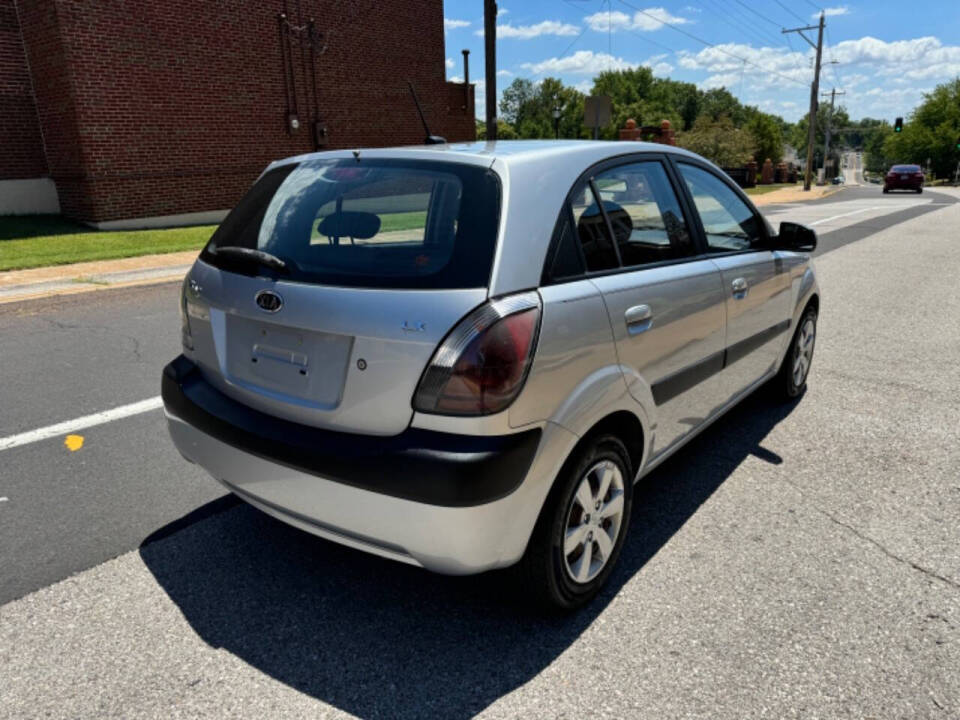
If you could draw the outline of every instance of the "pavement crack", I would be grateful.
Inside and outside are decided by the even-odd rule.
[[[889,558],[899,563],[909,567],[929,577],[940,581],[960,591],[960,582],[940,574],[935,571],[914,562],[895,553],[874,538],[864,533],[852,525],[840,519],[830,512],[820,507],[814,502],[810,501],[810,507],[838,526],[845,529],[859,539],[872,545]],[[804,488],[784,478],[779,479],[793,488],[809,501],[811,495]]]
[[[818,507],[814,506],[817,511],[839,526],[844,528],[862,540],[873,545],[888,557],[898,562],[906,565],[930,577],[938,580],[960,590],[960,582],[955,581],[932,570],[894,553],[878,541],[849,524],[839,519],[830,513]]]

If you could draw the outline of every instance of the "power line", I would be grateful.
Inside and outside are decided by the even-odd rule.
[[[768,44],[769,40],[764,39],[761,35],[757,34],[747,25],[742,23],[740,24],[736,23],[725,15],[722,6],[718,12],[712,5],[703,5],[703,8],[708,10],[712,14],[734,29],[739,33],[743,32],[745,30],[750,30],[754,38],[760,38],[761,45]]]
[[[802,22],[806,22],[806,19],[800,16],[791,9],[780,0],[774,0],[776,3],[788,13],[798,20]]]
[[[680,28],[672,23],[666,22],[662,19],[623,0],[617,0],[622,4],[633,9],[638,12],[702,44],[739,61],[748,64],[761,70],[767,73],[781,77],[791,82],[801,85],[806,86],[807,83],[774,70],[763,67],[747,59],[730,52],[719,46],[709,42]]]
[[[735,0],[735,2],[767,22],[773,25],[779,29],[782,29],[782,25],[770,19],[764,15],[740,0]]]
[[[775,47],[779,47],[784,44],[781,40],[771,39],[767,32],[755,25],[753,20],[742,15],[733,15],[733,8],[726,8],[721,2],[721,0],[714,0],[719,8],[719,12],[713,11],[715,15],[739,32],[748,31],[752,38],[759,39],[761,46],[768,45]]]

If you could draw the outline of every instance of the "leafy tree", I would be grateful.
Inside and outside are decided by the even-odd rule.
[[[759,112],[752,112],[749,120],[744,124],[744,128],[752,134],[756,143],[753,149],[753,155],[758,164],[762,166],[765,160],[769,158],[775,165],[783,158],[783,140],[780,125],[774,116]]]
[[[924,100],[905,121],[902,133],[891,133],[884,138],[883,151],[885,159],[891,163],[910,163],[924,165],[929,157],[932,171],[940,177],[950,176],[954,173],[960,160],[960,150],[956,146],[960,133],[960,77],[938,86],[930,93],[924,95]]]
[[[522,107],[536,96],[536,86],[531,80],[524,78],[516,78],[503,92],[499,107],[501,117],[510,124],[516,123]]]
[[[518,138],[547,138],[554,137],[556,126],[553,114],[555,108],[560,107],[559,131],[560,137],[571,138],[581,137],[583,132],[582,122],[584,95],[574,88],[566,86],[559,80],[554,78],[546,78],[537,85],[526,79],[516,79],[504,93],[500,108],[504,120],[510,123]]]
[[[678,133],[677,140],[680,146],[705,157],[722,167],[740,167],[750,159],[757,144],[757,140],[749,130],[736,128],[730,118],[722,116],[715,120],[705,114],[699,117],[690,131]]]
[[[517,139],[517,134],[513,126],[498,117],[497,124],[497,130],[498,140],[510,140]],[[487,136],[486,133],[486,124],[484,121],[476,120],[476,136],[478,140],[485,140]]]
[[[706,91],[703,95],[700,105],[700,114],[705,115],[715,122],[724,117],[729,118],[736,127],[742,126],[746,118],[746,113],[744,108],[736,98],[725,88],[716,88]]]
[[[864,169],[872,173],[885,173],[891,164],[884,151],[887,138],[894,134],[892,125],[882,120],[879,125],[873,127],[871,131],[865,134],[863,143],[864,157]]]

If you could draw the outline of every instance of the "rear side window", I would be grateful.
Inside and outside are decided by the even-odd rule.
[[[619,267],[619,260],[608,232],[603,214],[595,199],[588,181],[583,181],[574,192],[571,203],[577,234],[588,271],[595,272]]]
[[[678,163],[679,169],[688,187],[703,225],[709,251],[718,253],[745,250],[760,247],[763,237],[760,221],[751,208],[722,180],[706,170],[684,163]]]
[[[623,266],[631,267],[682,258],[694,254],[691,237],[677,199],[662,164],[656,160],[613,167],[597,175],[594,181],[611,223]]]
[[[262,250],[286,262],[288,278],[299,281],[342,286],[445,289],[487,286],[492,265],[500,210],[500,184],[494,173],[483,167],[447,163],[351,159],[347,160],[313,160],[281,167],[264,174],[213,235],[204,253],[204,260],[225,269],[251,273],[262,272],[247,260],[217,256],[216,248],[234,246]]]

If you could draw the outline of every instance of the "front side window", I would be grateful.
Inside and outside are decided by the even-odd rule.
[[[692,197],[703,225],[709,252],[727,252],[761,248],[763,237],[760,220],[750,207],[722,180],[712,173],[701,168],[684,163],[677,163]]]
[[[451,163],[409,161],[324,159],[279,167],[265,173],[214,233],[202,259],[225,269],[252,272],[249,261],[237,260],[236,253],[217,253],[218,248],[234,247],[266,252],[284,262],[286,275],[293,280],[340,286],[443,289],[487,286],[493,261],[500,208],[500,187],[495,175],[485,168]]]
[[[593,179],[611,223],[623,266],[630,267],[677,259],[694,254],[690,234],[678,201],[662,164],[656,160],[619,166],[603,171]]]

